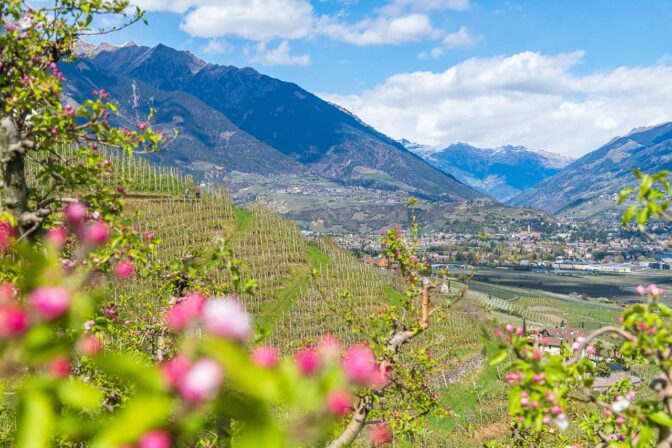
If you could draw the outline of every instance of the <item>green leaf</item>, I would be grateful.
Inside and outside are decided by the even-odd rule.
[[[500,364],[505,361],[508,357],[508,353],[504,350],[500,350],[490,361],[490,366],[494,366]]]
[[[624,213],[622,217],[622,225],[624,226],[628,224],[632,219],[633,218],[636,211],[636,206],[632,204]]]
[[[282,448],[286,446],[283,434],[281,430],[275,426],[270,424],[264,425],[256,425],[247,427],[238,435],[234,439],[232,444],[233,448],[256,448],[260,447],[269,448]]]
[[[649,415],[649,419],[659,425],[670,427],[672,427],[672,416],[663,411],[659,411]]]
[[[624,189],[619,193],[618,197],[617,204],[620,204],[632,193],[633,189],[632,187],[629,187]]]
[[[139,396],[129,403],[111,419],[103,424],[103,429],[91,445],[92,448],[115,448],[122,444],[135,442],[148,431],[165,425],[170,414],[173,402],[170,398],[163,396]]]
[[[164,391],[166,386],[157,369],[151,367],[136,360],[132,356],[117,354],[107,354],[106,356],[96,358],[95,362],[100,369],[111,376],[125,379],[131,383],[141,386],[147,391]]]
[[[93,386],[78,380],[64,381],[58,386],[57,393],[61,401],[65,404],[76,408],[92,410],[99,408],[103,399],[103,394]]]
[[[50,446],[50,442],[53,434],[54,423],[55,417],[51,400],[47,394],[38,390],[32,390],[22,397],[19,412],[17,424],[18,428],[18,433],[17,448],[37,448]]]

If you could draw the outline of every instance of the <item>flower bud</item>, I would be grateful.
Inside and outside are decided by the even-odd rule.
[[[98,246],[103,245],[107,242],[110,234],[107,224],[103,222],[98,221],[90,224],[85,228],[83,235],[83,242],[88,245],[94,246]]]
[[[249,317],[239,302],[235,300],[223,298],[218,298],[207,302],[203,311],[203,320],[207,331],[219,337],[228,338],[244,342],[249,339],[252,333],[252,325]]]
[[[267,346],[262,346],[254,349],[251,356],[252,360],[256,365],[264,368],[271,369],[277,365],[278,361],[278,356],[277,352],[273,347]]]
[[[13,338],[22,335],[28,328],[28,315],[22,308],[12,305],[0,305],[0,337],[5,338]]]
[[[357,345],[348,349],[343,359],[342,364],[346,375],[350,381],[360,384],[368,384],[372,378],[376,368],[376,360],[375,355],[369,347],[362,345]]]
[[[383,423],[379,423],[374,425],[371,429],[369,433],[369,440],[372,446],[379,446],[390,443],[393,437],[391,431],[387,425]]]
[[[116,263],[114,267],[113,272],[116,278],[121,279],[128,279],[133,275],[135,270],[133,262],[127,259],[123,259]]]
[[[199,402],[212,399],[216,396],[223,380],[224,376],[223,371],[217,362],[211,359],[203,359],[198,361],[189,369],[180,382],[178,388],[180,394],[185,400],[193,402]]]
[[[141,438],[138,444],[138,448],[171,448],[171,439],[169,435],[164,431],[159,430],[155,430],[147,433]]]
[[[48,370],[51,375],[57,378],[65,378],[70,374],[71,370],[71,364],[70,359],[64,356],[53,359],[48,365]]]
[[[321,362],[320,358],[315,350],[311,348],[305,348],[296,352],[295,357],[295,361],[299,370],[302,374],[307,376],[315,374],[321,367]]]
[[[52,320],[57,318],[66,312],[70,304],[70,294],[65,288],[59,287],[42,287],[33,291],[29,297],[29,302],[41,317],[47,320]]]
[[[335,417],[340,417],[348,413],[352,408],[352,400],[350,396],[347,392],[339,390],[335,390],[330,392],[327,397],[326,402],[328,411]]]
[[[66,222],[73,228],[78,228],[83,222],[85,218],[87,213],[87,209],[85,205],[80,202],[76,202],[67,205],[64,210],[64,214]]]

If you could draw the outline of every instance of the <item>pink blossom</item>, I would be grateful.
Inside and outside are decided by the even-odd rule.
[[[17,293],[15,286],[12,283],[6,282],[0,284],[0,304],[4,304],[9,303],[15,300]]]
[[[371,429],[369,433],[369,440],[372,446],[378,446],[390,443],[392,440],[393,436],[391,431],[387,425],[383,423],[379,423],[374,425]]]
[[[70,359],[64,356],[53,359],[48,365],[48,370],[51,375],[57,378],[65,378],[70,374],[71,370],[71,364]]]
[[[501,337],[502,333],[500,329],[496,329],[495,332],[495,336],[497,337]]]
[[[634,400],[636,396],[636,392],[633,390],[631,390],[627,392],[626,396],[627,400],[631,401],[635,401]]]
[[[519,336],[523,336],[524,332],[522,328],[521,329],[520,327],[516,329],[516,334]]]
[[[66,312],[70,304],[70,294],[65,288],[59,287],[42,287],[33,291],[29,297],[29,302],[41,317],[48,320],[52,320],[59,317]]]
[[[617,417],[615,421],[616,425],[621,426],[625,423],[625,419],[623,417],[619,416],[620,417]]]
[[[233,339],[243,342],[247,340],[252,334],[252,325],[249,317],[239,302],[233,299],[217,298],[206,303],[203,313],[203,319],[206,329],[211,333],[217,336]]]
[[[169,435],[164,431],[158,430],[153,430],[144,435],[140,440],[138,444],[138,448],[171,448],[171,439]]]
[[[534,348],[532,354],[532,359],[536,361],[537,361],[541,360],[542,356],[542,353],[540,349],[538,348]]]
[[[563,413],[563,409],[562,408],[558,406],[555,406],[551,408],[550,411],[552,414],[558,415]]]
[[[162,364],[161,369],[162,375],[168,384],[173,387],[177,387],[188,371],[190,367],[190,361],[185,357],[179,355]]]
[[[337,417],[340,417],[348,413],[352,408],[352,400],[350,396],[346,391],[336,390],[329,393],[326,400],[327,408],[331,414]]]
[[[46,233],[45,239],[48,243],[60,251],[64,246],[67,239],[67,231],[61,227],[56,227],[58,228],[51,229]]]
[[[96,246],[99,245],[104,245],[107,241],[109,237],[110,233],[107,224],[98,221],[90,224],[85,228],[83,235],[83,240],[85,244]]]
[[[537,401],[533,401],[531,404],[532,409],[537,409],[539,406],[539,402]]]
[[[91,356],[98,354],[102,350],[102,345],[100,340],[97,336],[93,335],[88,335],[83,337],[79,340],[77,344],[77,348],[80,353],[84,355]]]
[[[315,374],[321,367],[321,362],[320,358],[315,350],[311,348],[305,348],[296,352],[295,357],[295,361],[301,373],[306,376]]]
[[[348,379],[356,383],[363,384],[369,383],[376,368],[376,360],[375,355],[371,349],[364,345],[356,345],[348,349],[343,359],[343,368]]]
[[[3,252],[7,251],[13,242],[16,235],[16,231],[13,226],[8,223],[3,221],[4,222],[0,222],[0,251]]]
[[[638,285],[636,288],[636,292],[640,295],[642,295],[642,296],[646,294],[646,288],[642,285]]]
[[[339,355],[340,349],[339,343],[336,337],[331,334],[324,334],[320,339],[317,346],[317,350],[323,360],[328,361],[337,359]]]
[[[194,364],[186,373],[178,385],[178,389],[183,399],[193,402],[199,402],[212,399],[216,396],[224,378],[223,370],[217,362],[211,359],[201,359]]]
[[[64,210],[64,214],[66,222],[73,228],[78,228],[83,222],[86,216],[87,210],[86,206],[80,202],[76,202],[67,205]]]
[[[271,369],[277,365],[278,361],[278,356],[277,352],[273,347],[267,346],[261,346],[254,349],[252,353],[251,357],[254,363],[259,366],[264,368]]]
[[[379,390],[383,388],[388,382],[388,373],[383,369],[379,366],[376,366],[368,381],[368,385],[374,389]]]
[[[24,333],[28,328],[28,317],[26,312],[17,306],[7,305],[2,305],[0,308],[0,337],[7,338],[15,337]]]
[[[507,324],[505,328],[507,332],[512,333],[514,331],[515,327],[511,324]]]
[[[522,398],[520,403],[522,407],[527,407],[529,405],[529,401],[528,398]]]
[[[167,316],[167,324],[173,329],[178,331],[183,329],[200,316],[205,306],[206,299],[201,293],[195,292],[190,292],[169,310]]]
[[[130,260],[124,259],[116,263],[113,270],[114,275],[119,279],[126,279],[132,276],[135,270],[134,265]]]
[[[596,350],[594,346],[592,345],[588,345],[586,348],[586,352],[588,355],[595,356],[596,354]]]

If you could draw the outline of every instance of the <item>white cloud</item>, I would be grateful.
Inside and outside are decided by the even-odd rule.
[[[142,9],[148,11],[165,11],[177,13],[183,13],[188,9],[195,4],[194,0],[132,0],[131,3],[134,6],[138,6]]]
[[[223,54],[232,52],[234,48],[233,45],[228,42],[217,39],[210,39],[206,45],[201,48],[202,51],[207,54],[211,54],[215,55],[218,54]]]
[[[245,53],[250,57],[251,62],[257,62],[263,65],[273,66],[278,65],[298,65],[305,66],[311,63],[310,55],[306,54],[300,55],[291,55],[291,49],[288,40],[284,40],[275,48],[269,48],[266,42],[260,42],[256,47],[256,52],[254,55],[250,55],[250,51],[246,49]]]
[[[466,27],[462,26],[457,32],[449,34],[445,36],[442,42],[443,47],[447,48],[451,48],[468,47],[475,45],[480,39],[471,35]]]
[[[453,9],[461,10],[470,7],[469,0],[394,0],[382,8],[373,10],[375,15],[353,23],[345,22],[340,15],[317,17],[310,0],[131,0],[134,4],[149,11],[165,11],[181,14],[183,18],[180,28],[191,36],[205,38],[236,37],[258,42],[268,42],[274,39],[294,40],[323,35],[333,40],[361,46],[370,45],[399,44],[443,37],[443,33],[433,27],[430,18],[421,11]],[[464,40],[472,36],[456,36]]]
[[[391,0],[388,4],[381,8],[381,12],[392,15],[399,14],[406,10],[419,11],[450,10],[463,11],[468,9],[472,6],[470,0]]]
[[[472,47],[478,43],[481,38],[472,36],[466,27],[462,26],[458,31],[449,34],[444,37],[441,47],[436,47],[428,52],[420,53],[419,58],[424,59],[432,58],[437,59],[441,57],[445,54],[446,49],[463,48],[467,48]]]
[[[149,11],[167,11],[186,15],[180,27],[191,36],[196,37],[212,38],[228,36],[234,36],[256,41],[266,41],[274,38],[293,39],[303,38],[309,35],[313,29],[314,12],[310,0],[145,0],[133,0],[134,4]]]
[[[668,106],[672,101],[672,67],[659,65],[650,67],[622,67],[611,71],[582,75],[572,74],[572,69],[583,60],[584,54],[579,52],[549,56],[531,52],[525,52],[506,57],[478,58],[470,59],[441,72],[419,72],[398,74],[389,78],[382,84],[359,95],[344,96],[324,94],[324,98],[347,108],[378,129],[395,138],[406,138],[428,144],[445,145],[459,141],[490,147],[506,144],[518,144],[575,156],[597,148],[617,135],[626,133],[633,128],[672,120],[672,110]]]
[[[295,39],[306,37],[311,33],[313,18],[313,8],[309,1],[305,0],[228,0],[224,2],[213,0],[206,1],[201,0],[196,8],[188,12],[181,26],[184,31],[193,36],[210,38],[214,37],[235,36],[251,40],[266,41],[274,38]]]
[[[318,24],[319,32],[335,40],[361,46],[369,45],[396,44],[408,42],[416,42],[428,38],[438,38],[439,32],[433,28],[430,19],[424,14],[410,14],[396,18],[380,17],[373,19],[365,19],[353,24],[346,24],[333,17],[323,17]]]

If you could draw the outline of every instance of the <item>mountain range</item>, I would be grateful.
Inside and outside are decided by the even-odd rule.
[[[614,214],[616,197],[619,191],[627,186],[636,185],[636,179],[630,169],[637,168],[644,172],[653,173],[663,170],[672,170],[672,123],[665,123],[657,126],[635,129],[625,136],[617,137],[598,149],[580,158],[559,172],[512,199],[510,203],[519,206],[530,206],[553,214],[581,219],[598,217],[605,213]]]
[[[464,143],[456,143],[444,148],[439,148],[412,143],[407,140],[400,141],[406,148],[420,156],[437,168],[453,176],[465,184],[502,202],[506,202],[519,194],[558,172],[573,161],[573,159],[545,151],[533,150],[520,146],[504,146],[496,148],[480,148]]]
[[[93,45],[81,42],[78,49],[79,59],[62,67],[67,80],[66,94],[72,101],[80,102],[89,97],[93,89],[105,88],[118,103],[120,115],[116,123],[133,128],[153,107],[157,112],[151,124],[170,133],[175,129],[180,133],[166,150],[151,156],[162,163],[177,166],[204,179],[222,181],[232,174],[246,173],[280,179],[287,175],[319,183],[328,182],[387,191],[398,191],[431,200],[448,201],[481,199],[485,196],[432,166],[397,142],[364,123],[351,113],[318,97],[294,84],[269,77],[252,69],[206,63],[189,52],[175,50],[163,45],[150,48],[129,43],[119,48],[107,44]]]

